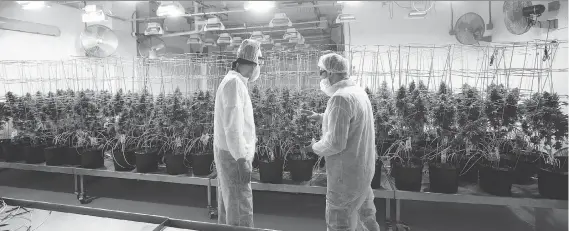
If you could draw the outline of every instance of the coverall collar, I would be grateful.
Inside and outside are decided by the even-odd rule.
[[[243,82],[246,86],[248,83],[248,78],[243,77],[239,72],[232,70],[231,69],[230,73],[233,72],[233,74],[237,75],[242,82],[243,80]]]
[[[339,81],[331,86],[331,91],[334,93],[338,90],[342,88],[353,86],[355,85],[354,81],[350,79],[345,79],[340,81]]]

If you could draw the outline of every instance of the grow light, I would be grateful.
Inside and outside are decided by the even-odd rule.
[[[262,40],[261,43],[262,44],[272,44],[275,42],[271,39],[270,35],[264,35]]]
[[[283,39],[289,39],[298,37],[300,35],[295,28],[288,28],[283,36]]]
[[[145,35],[160,35],[164,34],[164,32],[160,24],[156,22],[149,22],[144,32]]]
[[[351,22],[356,20],[355,16],[351,14],[339,14],[336,20],[336,23],[342,23]]]
[[[199,35],[197,34],[194,34],[190,35],[190,36],[187,41],[187,44],[202,44],[202,41]]]
[[[225,30],[225,27],[221,21],[216,17],[211,18],[207,19],[206,25],[204,27],[204,31],[210,31]]]
[[[269,24],[269,27],[273,27],[286,26],[291,27],[292,25],[292,23],[286,14],[287,13],[279,13],[275,14],[275,15],[273,19],[272,18]]]
[[[87,5],[86,7],[85,5],[84,12],[85,12],[82,16],[82,22],[86,23],[90,23],[103,21],[107,18],[106,17],[103,11],[95,5]]]
[[[304,44],[305,41],[303,36],[299,34],[298,35],[298,36],[290,38],[289,41],[289,43],[293,43]]]
[[[185,10],[183,6],[178,2],[172,1],[162,1],[160,5],[156,11],[156,15],[159,17],[164,17],[168,16],[173,17],[180,16],[185,14]]]
[[[234,37],[231,42],[231,45],[234,46],[240,46],[243,41],[244,40],[240,37]]]
[[[231,44],[232,42],[232,38],[230,34],[228,33],[221,33],[217,41],[217,44]]]
[[[244,8],[245,10],[249,11],[249,10],[261,13],[264,12],[266,12],[270,10],[275,7],[275,3],[271,1],[249,1],[245,3]]]
[[[46,7],[45,1],[17,1],[17,3],[21,5],[22,9],[27,10],[38,10],[43,8]]]
[[[213,38],[207,38],[204,43],[204,46],[216,46],[216,44]]]
[[[408,15],[407,19],[424,19],[426,17],[427,13],[428,12],[422,11],[411,11]]]
[[[262,32],[260,31],[256,31],[252,32],[250,39],[256,40],[258,41],[262,41],[264,38],[264,36]]]

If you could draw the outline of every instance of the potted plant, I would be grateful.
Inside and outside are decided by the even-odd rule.
[[[100,107],[97,103],[94,93],[90,91],[81,91],[78,95],[77,102],[73,107],[78,119],[78,128],[75,134],[74,145],[79,151],[80,159],[81,163],[81,167],[92,169],[104,167],[104,158],[103,154],[104,140],[100,132],[103,127],[100,111]]]
[[[420,90],[415,88],[414,81],[409,85],[409,91],[402,85],[397,92],[396,101],[397,121],[396,132],[401,139],[397,141],[389,148],[389,152],[395,150],[391,159],[392,175],[395,179],[397,189],[411,191],[420,191],[421,187],[423,166],[422,159],[426,149],[425,135],[424,131],[427,118],[427,111],[423,94]]]
[[[377,97],[372,97],[370,98],[373,109],[376,131],[375,138],[376,136],[376,154],[378,155],[376,163],[375,174],[372,180],[372,188],[376,189],[381,187],[381,174],[383,167],[382,157],[387,156],[388,149],[392,146],[395,141],[393,135],[390,135],[392,129],[395,125],[395,109],[392,91],[388,89],[387,82],[383,81]]]
[[[313,169],[317,159],[314,154],[310,153],[301,152],[301,148],[309,145],[315,143],[315,135],[314,133],[317,126],[314,122],[309,120],[306,115],[301,114],[300,111],[295,114],[293,119],[290,124],[292,125],[291,131],[293,135],[291,138],[292,139],[292,143],[290,147],[290,154],[287,155],[287,160],[286,164],[291,175],[292,180],[297,182],[308,181],[312,179]],[[309,108],[306,104],[302,104],[302,109],[308,110]]]
[[[460,168],[459,176],[461,180],[472,183],[478,183],[478,171],[479,161],[481,158],[479,146],[486,131],[487,121],[484,116],[483,107],[484,103],[478,90],[474,87],[464,84],[460,94],[456,97],[457,115],[457,122],[458,126],[456,139],[459,143],[458,152],[463,153],[459,156]]]
[[[489,86],[485,103],[485,114],[490,126],[488,128],[483,145],[483,165],[479,170],[479,186],[485,191],[491,194],[499,196],[511,196],[511,186],[513,182],[513,175],[508,161],[504,161],[508,154],[504,152],[504,148],[508,141],[508,136],[513,130],[518,117],[517,110],[517,104],[519,100],[519,93],[517,89],[508,90],[501,85],[493,84]]]
[[[24,107],[26,121],[24,123],[25,125],[23,130],[24,137],[27,141],[23,149],[24,161],[29,164],[36,164],[45,162],[45,158],[43,150],[45,148],[46,140],[46,130],[44,122],[46,120],[42,110],[43,102],[43,95],[38,91],[33,97],[28,93],[24,99],[23,107]]]
[[[63,95],[63,91],[58,90],[55,95],[50,92],[47,96],[47,101],[44,105],[42,109],[47,118],[46,122],[49,130],[50,135],[48,145],[44,150],[46,165],[54,166],[58,166],[65,165],[67,162],[66,153],[64,147],[60,145],[59,139],[65,131],[64,127],[66,122],[62,120],[65,116],[66,111],[61,102]]]
[[[213,101],[210,95],[209,91],[203,92],[200,91],[195,94],[191,110],[191,127],[192,131],[188,133],[189,139],[193,141],[187,144],[186,152],[191,153],[191,163],[193,174],[199,176],[211,174],[214,157],[213,154],[213,140],[212,136],[213,126]]]
[[[154,119],[153,102],[153,98],[146,89],[144,89],[135,105],[133,105],[133,114],[135,121],[134,136],[137,140],[137,149],[135,152],[136,158],[136,166],[137,172],[142,173],[154,172],[158,170],[158,154],[162,144],[162,136],[157,133]]]
[[[12,119],[12,128],[10,132],[10,142],[4,142],[2,146],[4,157],[7,162],[15,162],[23,160],[24,156],[22,155],[24,143],[25,143],[24,134],[23,130],[25,125],[25,116],[26,116],[24,104],[23,103],[25,98],[16,96],[11,92],[6,92],[7,117],[5,118],[8,122]]]
[[[538,188],[541,195],[547,198],[567,200],[567,184],[568,180],[567,157],[567,148],[562,148],[566,141],[568,133],[568,116],[562,112],[561,106],[566,106],[567,102],[560,102],[558,94],[552,93],[544,92],[534,94],[528,99],[524,101],[525,117],[522,124],[523,131],[529,136],[534,152],[542,153],[537,150],[545,150],[543,157],[542,164],[539,168],[538,173]],[[563,156],[555,155],[554,150],[558,150],[558,153],[565,153]]]
[[[291,134],[290,129],[290,125],[294,112],[293,104],[291,101],[289,89],[282,89],[280,103],[276,96],[276,92],[272,90],[268,91],[263,103],[258,109],[262,114],[261,126],[258,130],[257,158],[258,158],[260,178],[261,182],[268,183],[278,184],[282,183],[284,166],[284,161],[290,148],[290,140]]]
[[[183,106],[183,100],[181,92],[177,88],[173,95],[167,100],[162,93],[159,96],[156,103],[157,118],[157,128],[162,129],[162,131],[168,139],[165,152],[164,159],[166,166],[167,173],[173,175],[185,174],[188,172],[188,168],[185,163],[187,153],[183,144],[187,142],[187,134],[188,132],[186,122],[189,118],[188,111]]]
[[[4,146],[8,146],[11,142],[10,137],[10,125],[11,111],[10,106],[8,102],[0,102],[0,159],[4,159],[6,158],[4,154]]]
[[[429,189],[431,192],[444,193],[456,193],[458,190],[458,177],[459,153],[456,149],[456,144],[454,144],[455,136],[457,130],[455,117],[456,115],[456,107],[453,94],[447,87],[445,83],[441,82],[437,93],[434,99],[433,122],[437,135],[437,143],[436,152],[430,157],[429,166],[429,180],[430,184]]]
[[[136,157],[135,155],[137,139],[133,135],[136,125],[136,119],[134,116],[133,108],[131,107],[133,104],[132,100],[136,101],[136,99],[130,98],[131,94],[130,92],[125,96],[122,90],[119,90],[107,104],[103,113],[106,118],[106,124],[105,129],[108,139],[105,150],[109,151],[113,159],[114,171],[131,171],[135,169],[136,165]]]

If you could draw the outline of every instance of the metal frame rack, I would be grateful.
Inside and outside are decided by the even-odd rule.
[[[503,197],[493,196],[483,192],[474,184],[460,185],[458,194],[428,193],[428,183],[424,184],[421,192],[413,192],[396,190],[392,179],[382,172],[382,189],[374,189],[375,198],[386,199],[386,220],[391,222],[391,200],[395,201],[395,224],[401,224],[400,213],[400,200],[410,200],[455,203],[529,207],[539,209],[568,209],[568,202],[564,200],[555,200],[540,198],[535,184],[525,185],[513,185],[512,190],[512,197]],[[116,172],[111,161],[106,159],[104,168],[98,169],[87,169],[76,167],[66,167],[39,165],[19,163],[0,162],[0,168],[58,173],[74,175],[75,181],[75,192],[79,201],[83,204],[91,202],[94,198],[87,195],[86,187],[84,176],[90,176],[139,180],[185,184],[206,186],[208,190],[208,213],[213,220],[216,216],[216,209],[212,202],[212,186],[217,186],[217,181],[214,174],[203,177],[198,177],[191,174],[181,175],[167,175],[162,167],[158,173]],[[259,175],[257,171],[253,175],[252,189],[258,191],[265,191],[326,195],[325,175],[321,173],[316,173],[312,181],[299,183],[288,180],[289,175],[285,175],[283,184],[270,184],[258,182]],[[428,177],[424,176],[423,182],[428,182]]]

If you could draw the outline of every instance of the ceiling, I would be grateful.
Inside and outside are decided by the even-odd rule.
[[[287,27],[275,28],[269,28],[268,25],[275,13],[286,13],[293,25],[306,39],[307,44],[315,43],[320,44],[331,44],[331,27],[335,26],[333,23],[337,16],[341,6],[332,1],[313,2],[305,1],[290,1],[286,2],[276,1],[276,8],[266,12],[241,12],[219,13],[214,15],[221,19],[227,30],[225,31],[208,32],[204,37],[211,37],[215,38],[221,33],[227,33],[244,38],[248,38],[250,33],[254,31],[262,31],[269,35],[278,43],[286,43],[287,41],[281,39]],[[242,10],[246,1],[180,1],[187,14],[194,13],[194,4],[198,4],[199,9],[198,13],[207,12],[213,12],[236,11]],[[192,31],[193,27],[191,18],[167,18],[163,20],[163,26],[167,34],[188,31]],[[151,17],[151,3],[147,2],[141,2],[137,4],[137,17],[140,19]],[[327,22],[324,28],[318,22],[322,16]],[[243,28],[237,30],[234,28]]]

